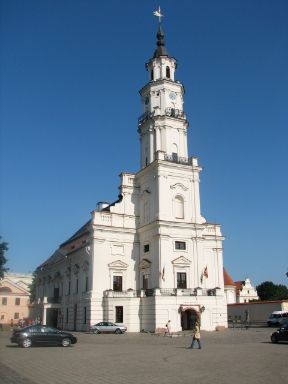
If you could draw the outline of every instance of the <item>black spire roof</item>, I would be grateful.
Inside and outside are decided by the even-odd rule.
[[[165,46],[164,37],[164,33],[160,24],[159,27],[157,34],[157,47],[154,53],[153,58],[156,58],[162,56],[168,56],[168,54],[167,50]]]

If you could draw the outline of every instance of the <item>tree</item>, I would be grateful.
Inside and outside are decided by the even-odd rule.
[[[288,288],[284,285],[278,284],[280,285],[275,285],[273,282],[269,281],[265,281],[256,287],[257,292],[260,299],[261,300],[265,301],[266,300],[281,300],[288,299]]]
[[[30,285],[29,284],[30,294],[30,303],[34,303],[36,296],[36,279],[37,275],[35,270],[33,273],[32,281]]]
[[[5,265],[7,262],[7,260],[5,256],[5,252],[8,251],[8,243],[5,242],[0,242],[0,275],[0,279],[4,277],[4,273],[8,271],[9,269],[10,268],[6,268]],[[1,241],[2,237],[0,235],[0,241]]]

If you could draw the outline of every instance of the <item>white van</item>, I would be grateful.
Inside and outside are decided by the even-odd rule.
[[[288,311],[276,311],[272,312],[267,321],[267,325],[270,326],[278,326],[288,322]]]

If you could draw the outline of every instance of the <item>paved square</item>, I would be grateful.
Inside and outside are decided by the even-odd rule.
[[[24,349],[9,343],[10,332],[4,331],[0,333],[0,364],[1,384],[52,384],[96,383],[103,384],[145,384],[170,384],[175,383],[190,384],[194,382],[205,384],[230,384],[257,383],[265,384],[279,382],[286,383],[288,375],[288,344],[274,344],[270,343],[271,328],[250,328],[249,330],[237,329],[230,329],[217,332],[202,332],[202,339],[203,349],[186,349],[190,344],[191,338],[189,334],[171,338],[149,334],[100,335],[77,333],[78,343],[74,346],[68,348],[58,347],[36,347],[28,349]]]

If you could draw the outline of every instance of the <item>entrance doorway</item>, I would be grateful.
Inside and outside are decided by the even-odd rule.
[[[197,317],[198,319],[199,314],[196,310],[192,309],[187,309],[181,313],[181,322],[182,330],[191,330],[194,328]]]
[[[57,324],[58,318],[58,309],[54,308],[48,308],[46,312],[46,325],[53,326],[51,327],[56,327],[59,325]]]

